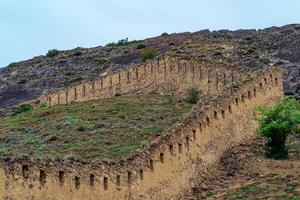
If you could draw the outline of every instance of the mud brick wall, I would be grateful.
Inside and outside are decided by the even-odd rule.
[[[171,95],[186,95],[188,88],[192,87],[196,87],[202,96],[215,94],[235,83],[244,79],[251,74],[250,72],[237,67],[228,67],[218,64],[214,64],[207,61],[203,61],[190,57],[186,57],[170,55],[162,55],[156,59],[148,62],[109,74],[101,76],[95,81],[80,84],[59,90],[45,93],[39,98],[40,102],[49,105],[64,104],[72,102],[106,98],[116,94],[139,93],[147,93],[154,92]]]
[[[176,125],[159,137],[144,149],[125,159],[113,162],[103,161],[92,163],[83,163],[72,161],[38,161],[22,159],[2,161],[0,171],[0,195],[3,199],[24,200],[129,200],[141,199],[145,200],[156,199],[169,199],[180,193],[181,189],[189,186],[189,178],[193,176],[194,169],[200,166],[204,169],[215,163],[228,148],[254,135],[257,125],[252,119],[255,114],[254,110],[255,106],[272,104],[277,99],[283,96],[282,76],[279,70],[271,68],[258,71],[242,83],[228,88],[224,88],[222,93],[212,95],[209,101],[199,101],[190,114],[182,123]],[[105,90],[102,94],[108,95],[120,88],[124,91],[139,90],[135,83],[122,84],[126,79],[128,71],[130,77],[150,76],[152,79],[141,79],[141,82],[153,84],[150,80],[155,80],[166,87],[167,91],[174,87],[178,93],[183,92],[187,88],[188,84],[177,85],[175,81],[180,81],[180,75],[169,75],[171,79],[165,77],[163,63],[155,65],[162,71],[151,74],[151,66],[146,68],[146,73],[140,73],[144,71],[143,67],[134,68],[122,72],[120,84],[111,84],[111,80],[118,80],[119,74],[103,78],[104,88],[110,87],[111,91]],[[58,99],[68,96],[68,101],[72,100],[77,92],[79,100],[85,100],[78,94],[83,93],[82,86],[76,86],[77,91],[71,88],[66,96],[60,95]],[[166,71],[178,70],[177,66],[185,66],[184,64],[176,65],[172,62],[166,62]],[[184,77],[190,77],[185,81],[189,82],[200,77],[190,72]],[[85,90],[88,97],[95,98],[89,91],[94,87],[87,83]],[[97,82],[96,91],[99,95],[101,83]],[[55,104],[55,98],[51,95],[51,104]],[[173,77],[175,82],[170,82],[167,86],[165,80],[171,81]],[[203,91],[209,91],[208,87],[203,86]],[[217,90],[211,87],[210,92]],[[203,83],[209,83],[204,79]],[[145,86],[145,90],[151,86]],[[205,72],[203,67],[203,77]]]

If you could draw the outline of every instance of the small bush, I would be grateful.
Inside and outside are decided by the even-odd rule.
[[[297,31],[300,31],[300,26],[298,25],[295,27],[293,28]]]
[[[162,36],[168,36],[169,34],[165,32],[160,35]]]
[[[194,87],[193,87],[189,89],[188,92],[186,99],[187,102],[191,104],[196,104],[198,101],[198,92],[196,88]]]
[[[61,52],[56,49],[51,49],[53,50],[49,50],[47,54],[46,55],[46,56],[51,58],[56,56]]]
[[[284,95],[289,96],[293,96],[294,94],[294,92],[290,91],[285,91]]]
[[[82,126],[79,126],[79,128],[78,126],[76,130],[81,132],[86,130],[86,127]]]
[[[38,106],[41,108],[43,108],[47,107],[47,104],[46,103],[42,103]]]
[[[128,38],[124,39],[122,39],[117,42],[108,43],[107,46],[112,46],[110,47],[117,46],[123,46],[136,43],[140,41],[135,40],[131,41],[130,42]]]
[[[20,106],[12,110],[14,111],[12,112],[11,116],[15,116],[21,113],[27,112],[31,110],[32,110],[32,106],[29,104],[24,104]]]
[[[286,98],[279,101],[273,106],[269,107],[262,107],[258,108],[259,114],[260,112],[260,117],[256,119],[259,123],[259,127],[258,134],[269,139],[265,145],[266,152],[265,153],[266,157],[277,159],[284,159],[288,158],[288,150],[286,146],[285,147],[286,140],[289,134],[293,134],[300,135],[300,126],[299,128],[300,120],[300,106],[299,102],[295,99]]]
[[[145,49],[142,54],[141,57],[142,61],[145,62],[147,60],[155,58],[157,54],[157,51],[155,49],[149,48],[147,49]]]
[[[266,64],[266,65],[270,63],[270,60],[266,58],[261,58],[260,61],[261,63]]]
[[[220,52],[215,52],[213,55],[214,58],[222,58],[223,54]]]
[[[100,59],[95,59],[94,62],[98,65],[100,65],[104,64],[108,62],[108,59],[104,58],[98,58]]]
[[[73,54],[74,56],[78,56],[82,55],[82,52],[79,50],[75,51]]]
[[[137,49],[143,49],[147,46],[144,44],[138,44],[137,47]]]
[[[14,62],[12,63],[11,63],[6,67],[10,67],[8,68],[12,67],[16,67],[17,64]]]
[[[284,62],[283,61],[279,61],[275,63],[275,66],[279,66],[284,64]]]
[[[256,55],[258,54],[257,48],[254,46],[252,46],[249,50],[248,48],[247,54]]]

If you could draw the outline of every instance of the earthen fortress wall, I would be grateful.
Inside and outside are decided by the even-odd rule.
[[[98,200],[172,199],[184,188],[189,186],[189,180],[193,175],[196,167],[202,166],[204,170],[219,159],[223,152],[232,146],[254,135],[257,125],[253,119],[255,107],[259,105],[271,104],[283,95],[282,76],[281,72],[274,68],[264,69],[250,73],[244,72],[240,69],[235,70],[228,67],[218,67],[210,66],[191,59],[164,56],[155,61],[136,68],[132,68],[102,78],[94,82],[82,84],[41,96],[40,101],[52,105],[60,103],[67,103],[73,101],[82,101],[100,97],[104,98],[116,93],[145,92],[155,91],[168,94],[173,92],[177,95],[183,95],[189,87],[194,86],[202,91],[203,97],[183,122],[172,127],[154,141],[147,147],[126,158],[116,161],[102,161],[90,163],[85,163],[73,161],[43,161],[24,159],[19,159],[2,161],[0,173],[0,195],[3,199],[22,200]],[[157,61],[157,65],[152,66]]]
[[[49,105],[63,104],[72,102],[106,98],[115,94],[140,93],[158,92],[159,93],[174,95],[186,95],[188,87],[196,87],[202,96],[211,95],[215,94],[235,83],[244,79],[251,74],[249,70],[245,70],[245,68],[233,67],[228,67],[192,57],[185,56],[171,55],[166,54],[148,62],[115,72],[108,74],[106,73],[100,76],[97,80],[79,84],[55,91],[47,92],[39,98],[39,102],[45,103]]]

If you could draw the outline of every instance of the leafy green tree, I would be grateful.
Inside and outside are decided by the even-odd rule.
[[[259,122],[258,134],[268,139],[265,146],[266,150],[265,154],[268,157],[276,159],[284,159],[288,158],[288,150],[285,144],[287,137],[291,134],[295,134],[299,135],[300,129],[300,106],[299,102],[295,99],[287,98],[278,101],[274,106],[266,107],[259,107],[258,110],[261,116],[255,119]]]

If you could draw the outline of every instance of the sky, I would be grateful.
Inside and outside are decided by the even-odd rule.
[[[35,56],[44,54],[50,49],[57,49],[61,50],[72,49],[78,47],[93,47],[103,45],[127,37],[131,40],[136,39],[142,39],[159,35],[164,32],[172,33],[184,32],[188,31],[192,32],[204,29],[216,30],[223,29],[228,29],[232,30],[249,28],[254,29],[260,29],[273,26],[280,26],[295,23],[300,23],[300,0],[179,0],[0,0],[0,67],[4,67],[10,63],[19,61],[31,58]]]

